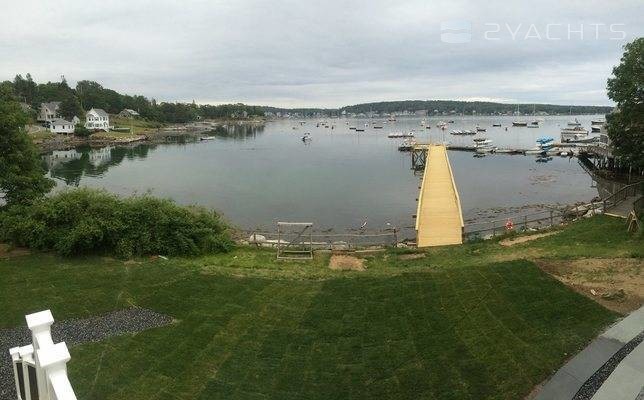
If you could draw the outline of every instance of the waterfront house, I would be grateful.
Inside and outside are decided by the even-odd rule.
[[[71,121],[74,126],[80,123],[80,118],[78,116],[74,116]]]
[[[58,112],[61,102],[54,101],[56,102],[51,102],[41,103],[37,119],[38,121],[48,123],[55,119],[59,117]]]
[[[106,132],[109,131],[109,116],[104,110],[97,108],[92,108],[86,113],[86,117],[85,128],[96,131],[101,130]]]
[[[65,134],[74,133],[75,128],[75,124],[60,118],[55,118],[49,122],[49,128],[50,132],[60,134]]]
[[[119,117],[130,118],[135,118],[140,116],[140,115],[137,111],[130,109],[123,109],[118,115]]]

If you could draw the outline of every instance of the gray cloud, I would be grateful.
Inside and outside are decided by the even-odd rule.
[[[608,104],[604,86],[613,66],[619,62],[623,45],[644,32],[644,14],[641,0],[609,2],[591,0],[526,2],[458,0],[390,2],[386,1],[328,2],[239,0],[235,1],[116,1],[104,2],[73,1],[43,2],[32,0],[4,2],[0,19],[0,78],[11,79],[14,74],[30,72],[37,81],[58,80],[63,73],[70,82],[90,78],[118,91],[172,101],[225,102],[234,101],[289,106],[336,106],[376,100],[482,98],[510,101],[591,104]],[[470,43],[442,43],[441,21],[468,21],[472,26]],[[609,30],[612,23],[615,31],[625,31],[625,38]],[[584,37],[576,31],[583,27]]]

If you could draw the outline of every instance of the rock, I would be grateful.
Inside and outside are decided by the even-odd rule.
[[[267,241],[266,237],[263,235],[256,234],[252,234],[249,238],[248,242],[251,243],[255,243],[259,244],[264,243]]]

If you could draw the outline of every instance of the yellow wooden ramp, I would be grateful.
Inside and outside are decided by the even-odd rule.
[[[463,221],[460,202],[448,157],[446,147],[442,145],[424,145],[427,149],[427,157],[418,202],[416,225],[417,237],[417,246],[420,247],[461,244],[463,240]]]

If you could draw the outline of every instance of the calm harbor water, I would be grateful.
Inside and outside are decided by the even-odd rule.
[[[477,125],[487,128],[485,135],[500,147],[534,148],[535,138],[546,135],[559,139],[559,131],[572,117],[542,117],[539,129],[505,127],[511,125],[512,117],[450,117],[455,121],[443,132],[435,125],[446,118],[425,118],[431,129],[421,127],[422,118],[404,118],[384,124],[384,129],[365,128],[365,132],[349,131],[349,126],[364,127],[367,119],[327,119],[335,128],[316,127],[317,120],[308,119],[303,126],[293,120],[280,120],[261,126],[239,125],[217,128],[214,140],[167,144],[143,144],[127,147],[85,148],[53,152],[44,156],[50,174],[57,182],[57,191],[72,186],[100,187],[119,194],[146,193],[171,198],[182,204],[197,204],[217,209],[235,226],[245,229],[274,229],[276,221],[313,221],[317,230],[345,231],[358,228],[366,219],[369,230],[385,229],[387,223],[403,228],[413,226],[419,179],[411,170],[410,154],[396,150],[402,140],[386,138],[389,132],[415,130],[417,141],[442,140],[460,144],[472,144],[472,136],[458,137],[448,134],[452,129],[473,129]],[[548,206],[587,201],[597,195],[597,190],[576,159],[555,157],[547,162],[536,162],[535,156],[490,155],[478,159],[468,152],[450,151],[450,158],[466,219],[471,220],[523,213]],[[601,116],[576,116],[588,130],[591,120]],[[307,131],[313,139],[305,143],[300,139]],[[490,127],[495,122],[502,123],[502,128]]]

